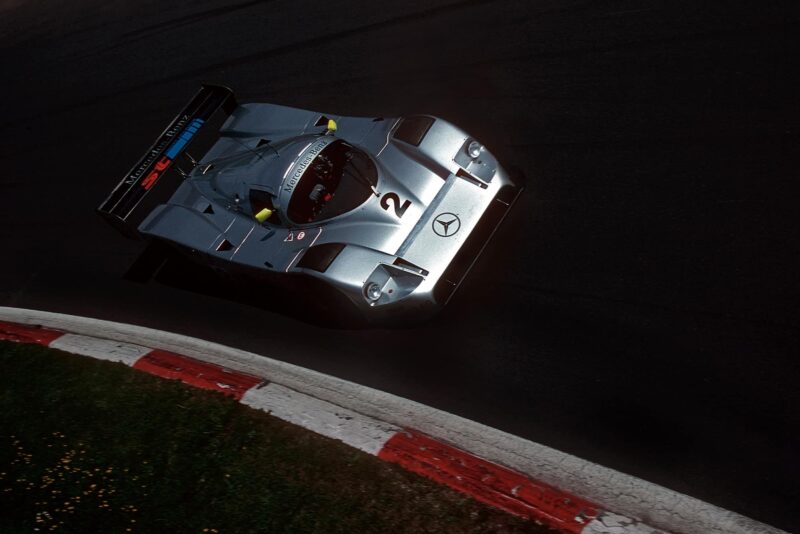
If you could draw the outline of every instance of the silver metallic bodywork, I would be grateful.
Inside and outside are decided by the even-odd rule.
[[[139,233],[212,258],[217,264],[253,270],[315,277],[342,292],[368,319],[405,316],[422,318],[444,305],[520,191],[492,154],[482,147],[477,159],[469,156],[467,149],[473,138],[450,123],[436,117],[417,147],[394,136],[402,120],[345,117],[268,104],[246,104],[236,107],[220,129],[220,137],[165,204],[158,205],[139,225]],[[372,158],[378,174],[374,193],[355,209],[324,221],[304,223],[289,220],[285,212],[299,178],[317,154],[337,138],[362,150]],[[446,283],[442,279],[490,206],[498,202],[504,206],[481,243],[472,243],[470,256],[459,260],[463,265]],[[300,259],[312,247],[332,243],[345,245],[324,271],[304,268]],[[246,199],[252,188],[274,196],[277,216],[258,223]],[[379,299],[368,299],[364,288],[375,283],[381,289]],[[336,120],[336,132],[326,131],[327,119]],[[503,188],[514,191],[496,198]]]

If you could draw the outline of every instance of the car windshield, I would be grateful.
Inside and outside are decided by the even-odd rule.
[[[301,177],[291,196],[287,212],[289,218],[296,223],[307,223],[328,219],[349,211],[361,205],[373,193],[373,188],[377,183],[377,171],[373,162],[364,152],[341,140],[337,140],[327,146],[311,163]]]

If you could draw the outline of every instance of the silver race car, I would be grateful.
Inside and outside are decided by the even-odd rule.
[[[491,153],[471,136],[444,120],[429,116],[410,116],[396,119],[348,117],[259,103],[237,105],[230,89],[205,84],[101,205],[98,212],[126,235],[158,241],[227,273],[249,274],[284,286],[326,288],[316,296],[336,294],[340,301],[353,305],[369,321],[426,317],[446,304],[521,192]],[[187,151],[190,142],[206,153],[195,159]]]

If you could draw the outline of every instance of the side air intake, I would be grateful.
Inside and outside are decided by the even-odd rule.
[[[403,118],[393,135],[394,138],[415,146],[419,146],[434,122],[434,118],[421,116]]]
[[[330,243],[311,247],[306,251],[297,264],[297,268],[303,268],[313,270],[320,272],[325,272],[331,264],[336,258],[345,246],[344,244]]]

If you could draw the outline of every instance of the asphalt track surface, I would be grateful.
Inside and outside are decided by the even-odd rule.
[[[104,318],[174,331],[258,352],[429,404],[632,474],[788,530],[794,528],[793,511],[800,508],[800,396],[797,385],[800,349],[800,225],[797,213],[798,109],[791,51],[800,27],[791,2],[720,3],[637,1],[578,1],[238,2],[79,1],[73,2],[2,0],[0,4],[0,71],[3,75],[0,109],[0,303]],[[442,116],[472,132],[505,161],[527,172],[526,192],[443,316],[423,325],[400,330],[327,328],[273,309],[155,281],[142,285],[121,278],[142,249],[105,225],[93,211],[203,80],[233,86],[240,101],[265,101],[348,115],[389,116],[422,111]]]

